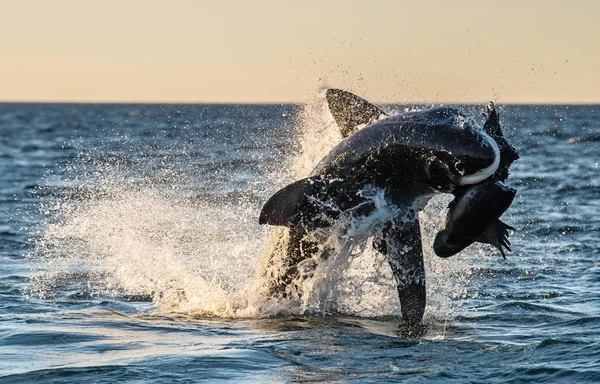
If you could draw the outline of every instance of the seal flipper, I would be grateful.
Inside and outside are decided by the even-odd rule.
[[[486,118],[483,128],[485,132],[489,134],[490,136],[495,137],[503,136],[503,132],[502,132],[499,120],[499,113],[496,111],[494,103],[491,100],[486,107],[486,112],[483,114]]]
[[[506,259],[506,256],[503,247],[507,249],[510,252],[512,252],[510,245],[509,234],[508,230],[515,230],[515,228],[505,223],[498,219],[497,219],[491,223],[482,234],[475,238],[475,241],[482,243],[486,243],[492,245],[500,251],[503,258]]]
[[[356,131],[362,126],[370,124],[388,115],[379,108],[365,100],[349,92],[337,89],[327,89],[326,96],[329,108],[344,138],[348,137]]]
[[[418,326],[421,322],[425,311],[426,297],[425,274],[418,212],[410,210],[408,219],[403,218],[388,222],[383,230],[382,237],[375,237],[374,242],[375,249],[386,255],[396,282],[401,305],[402,318],[406,325],[413,326]]]
[[[515,148],[510,145],[504,136],[500,125],[499,114],[496,110],[493,102],[490,101],[486,108],[486,113],[483,115],[487,117],[483,127],[484,131],[494,139],[498,145],[500,150],[500,164],[494,175],[495,180],[504,181],[508,178],[509,172],[509,168],[515,160],[519,159],[519,155]]]

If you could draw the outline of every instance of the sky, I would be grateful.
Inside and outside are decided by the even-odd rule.
[[[144,102],[273,103],[302,102],[309,100],[323,87],[344,88],[375,102],[477,103],[493,100],[500,103],[600,103],[600,0],[559,1],[551,0],[426,1],[278,0],[227,1],[155,0],[0,0],[0,101]]]

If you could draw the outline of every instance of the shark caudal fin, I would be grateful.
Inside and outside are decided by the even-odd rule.
[[[326,97],[329,108],[336,122],[340,128],[343,138],[348,137],[363,126],[370,124],[382,118],[388,117],[386,113],[376,106],[361,98],[349,92],[337,89],[328,89],[326,92]]]

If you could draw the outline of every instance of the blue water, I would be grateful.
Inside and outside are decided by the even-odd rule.
[[[428,279],[449,280],[433,284],[440,305],[429,306],[425,319],[429,329],[423,337],[408,338],[398,331],[398,309],[384,300],[369,302],[368,311],[341,305],[337,311],[306,315],[300,310],[261,309],[245,288],[256,272],[270,233],[256,223],[261,203],[291,177],[285,171],[300,149],[302,105],[166,105],[0,104],[0,383],[51,382],[289,382],[544,382],[575,383],[600,381],[600,106],[501,106],[504,130],[522,157],[513,166],[509,182],[519,193],[504,219],[519,230],[512,236],[513,252],[505,261],[488,247],[443,261],[447,267],[429,273]],[[475,116],[482,106],[464,106]],[[386,274],[371,285],[384,287]]]

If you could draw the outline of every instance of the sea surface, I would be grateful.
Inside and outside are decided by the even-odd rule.
[[[399,308],[387,264],[366,248],[318,276],[319,281],[306,288],[319,292],[302,302],[277,301],[260,294],[264,254],[268,254],[277,231],[258,225],[258,212],[268,197],[287,183],[303,175],[341,138],[323,103],[301,105],[0,104],[0,383],[219,382],[344,382],[569,383],[600,382],[600,106],[499,105],[505,134],[520,153],[507,183],[518,190],[517,198],[502,220],[516,227],[507,261],[490,247],[474,246],[447,260],[430,255],[431,237],[443,222],[447,198],[431,203],[422,217],[427,262],[428,296],[424,335],[410,337],[399,330]],[[481,124],[484,105],[461,106]],[[401,111],[415,106],[384,106],[386,110]]]

